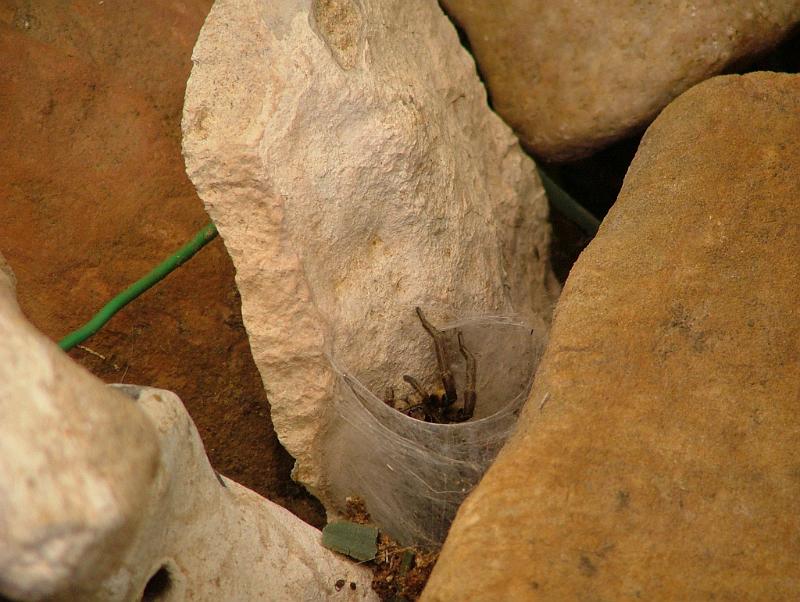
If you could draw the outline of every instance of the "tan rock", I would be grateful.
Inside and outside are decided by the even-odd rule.
[[[184,112],[184,151],[188,172],[217,226],[235,263],[245,325],[270,399],[275,430],[297,462],[294,475],[328,503],[321,460],[336,384],[331,358],[380,396],[388,385],[405,388],[402,374],[416,374],[430,387],[436,380],[430,341],[413,310],[421,305],[435,324],[476,314],[517,314],[534,321],[548,315],[556,288],[548,264],[549,229],[546,202],[532,163],[522,152],[509,129],[489,109],[471,59],[459,45],[456,33],[435,2],[317,0],[311,3],[219,0],[213,7],[196,45]]]
[[[160,445],[160,467],[138,530],[128,543],[128,549],[112,576],[100,586],[98,600],[111,599],[104,592],[123,583],[138,596],[143,586],[161,568],[169,574],[169,595],[178,600],[231,601],[269,600],[302,601],[333,600],[378,600],[371,587],[372,574],[370,570],[328,550],[321,545],[321,533],[284,509],[240,485],[215,473],[209,463],[195,427],[179,398],[171,392],[144,387],[124,386],[123,390],[133,397],[156,426]],[[347,586],[337,585],[342,580]]]
[[[196,430],[180,400],[171,392],[126,385],[114,389],[106,386],[75,363],[25,321],[15,304],[9,275],[0,268],[0,525],[0,599],[98,602],[152,600],[242,601],[257,600],[377,600],[370,586],[372,573],[323,548],[319,531],[251,491],[213,473]],[[335,586],[342,579],[348,587]]]
[[[4,142],[0,146],[0,246],[20,283],[18,301],[28,320],[54,341],[82,325],[96,310],[187,242],[209,218],[186,173],[181,152],[180,120],[192,48],[213,0],[122,2],[95,0],[87,3],[10,0],[0,3],[0,130]],[[268,405],[261,380],[250,355],[234,279],[234,267],[220,240],[213,243],[150,294],[140,296],[129,310],[120,312],[86,345],[112,361],[104,361],[79,348],[69,354],[106,382],[123,378],[179,392],[202,437],[212,464],[230,477],[283,505],[315,526],[324,520],[309,497],[290,494],[286,485],[293,462],[281,448],[267,417]],[[236,432],[236,444],[225,443]]]
[[[158,466],[157,437],[148,418],[124,396],[109,389],[76,364],[28,324],[17,307],[8,271],[0,274],[0,467],[0,596],[23,600],[56,599],[66,591],[75,599],[92,599],[79,596],[113,574],[115,561],[125,551],[124,541],[138,528],[141,515],[145,510]]]
[[[672,2],[643,2],[617,0],[554,2],[547,0],[504,0],[495,3],[478,0],[442,0],[442,5],[466,31],[496,110],[515,130],[524,144],[545,160],[568,160],[585,156],[646,126],[666,104],[689,87],[775,45],[800,19],[799,0],[756,0]]]
[[[4,257],[0,253],[0,289],[5,289],[9,290],[12,296],[15,295],[16,279],[14,274]]]
[[[759,74],[715,78],[688,91],[668,106],[647,131],[618,198],[597,236],[574,267],[558,304],[549,343],[517,432],[458,513],[423,600],[791,600],[800,596],[800,519],[794,509],[800,496],[800,285],[800,178],[800,75]]]

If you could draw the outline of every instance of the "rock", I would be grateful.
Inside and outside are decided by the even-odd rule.
[[[10,278],[0,269],[0,433],[0,599],[105,602],[111,600],[167,599],[208,601],[225,600],[378,600],[370,586],[371,573],[322,548],[320,533],[285,510],[212,471],[196,429],[179,399],[171,392],[128,385],[109,388],[73,362],[25,321],[14,301]],[[338,593],[334,583],[343,578],[357,586]]]
[[[774,46],[800,19],[799,0],[660,2],[643,3],[617,0],[554,2],[543,0],[503,0],[502,7],[478,0],[442,0],[442,5],[465,30],[496,110],[515,130],[524,144],[543,160],[562,161],[580,158],[644,128],[671,100],[691,86]]]
[[[422,600],[717,600],[795,599],[800,591],[800,519],[794,509],[800,493],[800,381],[797,374],[800,363],[800,261],[800,179],[800,75],[757,74],[714,78],[681,95],[649,126],[618,199],[596,237],[574,266],[557,307],[550,339],[516,433],[459,512]]]
[[[97,0],[87,3],[11,0],[0,3],[0,126],[4,141],[0,146],[0,246],[20,282],[18,303],[31,324],[55,341],[84,324],[96,310],[185,244],[210,219],[186,174],[181,151],[180,122],[193,45],[214,0],[123,3]],[[69,355],[107,383],[120,380],[152,384],[178,393],[197,426],[214,467],[236,481],[281,504],[314,526],[324,526],[324,513],[310,496],[302,495],[289,478],[294,461],[279,444],[268,416],[269,407],[242,322],[233,264],[221,241],[216,241],[107,324],[87,345],[109,361],[76,347]]]
[[[149,508],[138,531],[130,543],[130,559],[121,565],[109,581],[119,582],[132,573],[136,591],[161,568],[166,568],[175,600],[378,600],[371,588],[372,572],[323,548],[321,533],[286,510],[236,483],[215,473],[208,461],[196,429],[179,398],[170,392],[151,388],[123,386],[155,424],[160,437],[161,465],[156,485],[151,491]],[[335,583],[342,578],[356,587],[337,592]]]
[[[8,289],[12,296],[15,295],[16,283],[16,279],[14,274],[3,255],[0,252],[0,289]]]
[[[75,596],[94,582],[106,579],[114,570],[112,558],[120,558],[120,540],[135,530],[147,505],[148,491],[152,488],[158,461],[157,437],[148,418],[120,393],[115,393],[77,366],[26,322],[16,304],[11,280],[4,271],[0,278],[0,468],[0,595],[15,599],[56,599],[60,592],[68,591]]]
[[[183,118],[186,169],[217,225],[236,267],[245,324],[272,406],[272,415],[278,436],[297,461],[294,474],[330,507],[321,461],[336,385],[334,362],[381,396],[388,385],[404,391],[403,374],[415,374],[429,387],[437,381],[429,337],[420,325],[413,307],[422,306],[434,324],[477,314],[518,314],[531,321],[546,319],[558,288],[549,268],[547,205],[532,163],[522,152],[510,130],[489,109],[471,59],[459,45],[456,33],[435,2],[320,0],[305,3],[219,0],[213,7],[195,47]]]

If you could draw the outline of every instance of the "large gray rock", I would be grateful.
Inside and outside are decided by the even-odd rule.
[[[755,74],[715,78],[690,90],[668,106],[646,133],[619,197],[598,234],[574,266],[557,307],[549,343],[517,431],[457,515],[423,600],[791,600],[800,597],[800,517],[795,510],[800,493],[800,204],[800,75]]]
[[[213,472],[195,427],[179,399],[168,391],[130,386],[109,388],[72,361],[25,320],[14,301],[11,279],[0,256],[0,519],[0,599],[98,602],[146,600],[248,601],[253,600],[377,600],[370,586],[371,573],[322,547],[320,533],[282,508]],[[336,588],[338,580],[344,580],[349,586]]]
[[[550,0],[441,0],[449,14],[464,27],[498,113],[513,127],[523,142],[539,156],[549,160],[567,160],[582,157],[646,126],[669,101],[691,86],[775,45],[800,19],[800,0],[697,0],[690,2],[643,2],[631,0],[577,0],[554,2]]]
[[[337,382],[332,360],[380,396],[387,386],[405,390],[402,374],[417,374],[428,387],[437,381],[429,340],[413,309],[421,305],[434,323],[480,314],[514,314],[533,322],[547,318],[557,289],[548,262],[549,229],[546,200],[531,161],[523,154],[511,132],[489,109],[471,58],[461,48],[455,31],[434,1],[356,0],[219,0],[213,7],[195,47],[183,118],[186,169],[217,226],[236,266],[244,320],[272,406],[273,423],[282,442],[298,461],[294,475],[328,503],[321,460]]]

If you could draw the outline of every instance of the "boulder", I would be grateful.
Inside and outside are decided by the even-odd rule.
[[[0,256],[0,290],[4,289],[10,292],[11,296],[15,296],[16,290],[16,278],[12,270],[1,253]]]
[[[190,72],[192,48],[213,0],[181,0],[177,2],[38,2],[11,0],[0,4],[0,127],[4,142],[0,147],[0,246],[20,282],[18,303],[32,325],[55,341],[84,324],[99,308],[185,244],[210,219],[186,174],[181,153],[180,123],[186,82]],[[269,407],[242,323],[232,263],[221,241],[213,241],[195,258],[121,312],[82,348],[75,348],[68,354],[105,382],[139,382],[174,391],[182,398],[200,433],[213,465],[225,474],[318,526],[325,523],[319,505],[289,480],[293,459],[281,448],[268,417]]]
[[[442,5],[465,30],[490,93],[495,110],[514,128],[525,146],[547,161],[562,161],[579,158],[644,128],[672,99],[696,83],[720,73],[776,45],[800,20],[799,0],[751,0],[675,2],[640,2],[612,0],[573,0],[565,3],[542,0],[503,0],[489,3],[478,0],[442,0]]]
[[[82,369],[25,321],[14,300],[11,278],[0,268],[0,528],[0,600],[96,601],[123,600],[378,600],[370,586],[372,573],[323,548],[319,531],[251,491],[213,472],[196,430],[180,400],[171,392],[128,385],[109,387]]]
[[[434,324],[485,314],[513,315],[531,322],[547,320],[558,288],[549,266],[548,207],[532,161],[524,155],[509,128],[489,110],[471,58],[459,44],[456,32],[434,1],[330,0],[217,0],[195,46],[183,117],[186,168],[227,246],[236,267],[244,321],[269,397],[276,432],[297,463],[294,474],[331,508],[322,461],[337,385],[337,366],[381,397],[387,387],[409,391],[401,376],[412,373],[431,389],[438,380],[431,342],[413,309],[420,305]],[[364,451],[377,457],[379,448]]]
[[[97,599],[81,595],[113,574],[116,560],[124,555],[124,542],[138,527],[154,484],[159,462],[157,436],[149,419],[125,396],[111,390],[75,364],[25,320],[17,306],[9,272],[0,272],[0,463],[0,596],[16,600],[65,599]]]
[[[470,600],[789,600],[800,595],[800,518],[794,510],[800,493],[800,286],[800,178],[800,75],[758,74],[714,78],[691,89],[668,106],[647,131],[616,202],[596,237],[574,266],[557,306],[549,342],[516,432],[457,515],[422,600],[431,601]]]

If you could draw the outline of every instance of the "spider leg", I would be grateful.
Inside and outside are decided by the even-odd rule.
[[[423,326],[433,339],[436,353],[437,364],[445,391],[445,405],[451,405],[456,401],[457,395],[454,377],[449,367],[445,350],[445,336],[443,332],[435,328],[425,317],[420,307],[416,307],[416,312]]]
[[[466,381],[464,395],[464,409],[463,413],[466,420],[472,417],[476,403],[476,360],[473,354],[466,348],[461,331],[458,331],[458,337],[459,349],[466,362]]]
[[[384,403],[385,403],[391,407],[395,407],[395,398],[394,387],[388,386],[385,390],[383,399]]]

